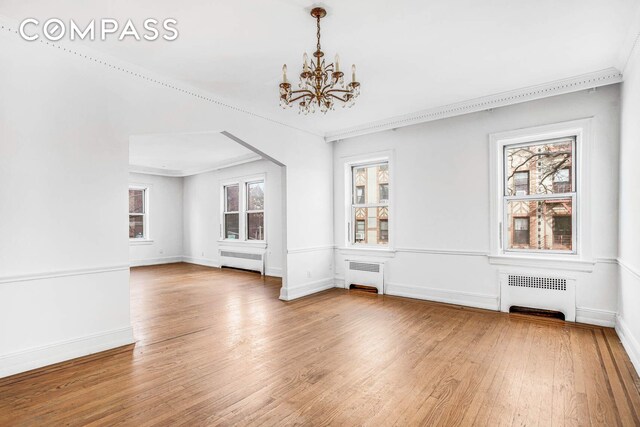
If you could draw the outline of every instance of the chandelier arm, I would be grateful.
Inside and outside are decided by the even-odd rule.
[[[335,89],[331,89],[326,92],[328,94],[334,93],[332,92],[343,93],[351,93],[353,92],[349,90]]]
[[[290,100],[287,102],[291,103],[296,101],[302,98],[309,97],[311,97],[311,100],[313,100],[314,96],[313,94],[304,94]]]
[[[314,92],[311,91],[307,89],[298,89],[300,90],[295,90],[291,91],[291,95],[292,94],[306,93],[313,96],[314,94],[315,96]]]
[[[345,99],[331,93],[327,93],[327,96],[329,96],[339,100],[343,102],[347,102],[350,100],[346,99]]]

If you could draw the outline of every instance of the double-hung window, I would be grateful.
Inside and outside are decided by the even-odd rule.
[[[576,253],[576,239],[575,232],[577,183],[575,178],[576,137],[564,137],[555,139],[508,145],[504,145],[504,185],[503,200],[504,216],[503,223],[504,243],[506,251],[553,252]]]
[[[148,192],[147,188],[139,187],[129,187],[129,239],[147,239],[148,235],[147,216]]]
[[[350,225],[349,240],[351,244],[364,245],[388,245],[389,241],[389,165],[387,160],[374,163],[351,165],[351,177],[352,183],[351,188]]]
[[[265,184],[264,177],[260,179],[242,179],[235,182],[227,183],[222,186],[223,201],[222,218],[222,239],[230,241],[265,241]]]

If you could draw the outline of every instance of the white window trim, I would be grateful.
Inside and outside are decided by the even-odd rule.
[[[344,157],[342,159],[344,163],[344,179],[345,189],[344,198],[345,214],[344,249],[349,252],[361,251],[371,254],[379,253],[395,252],[395,217],[394,213],[395,209],[395,154],[394,150],[388,150],[373,153]],[[388,212],[389,216],[388,225],[389,240],[387,245],[353,243],[351,239],[351,229],[356,225],[351,223],[351,212],[353,183],[352,168],[355,166],[377,162],[387,162],[389,170],[389,187]]]
[[[138,238],[129,238],[130,245],[140,245],[151,244],[155,241],[151,238],[149,223],[150,209],[150,200],[151,184],[129,183],[128,190],[132,189],[135,190],[144,190],[144,208],[143,223],[144,237]],[[132,214],[129,211],[128,216]]]
[[[577,120],[498,133],[490,134],[490,220],[490,244],[491,250],[489,259],[492,264],[505,265],[556,267],[560,266],[569,270],[589,271],[593,268],[592,247],[591,209],[590,198],[591,185],[590,178],[591,173],[590,150],[592,135],[592,117]],[[574,173],[576,181],[576,193],[574,221],[574,229],[576,245],[573,252],[545,251],[541,253],[530,251],[506,251],[504,242],[507,236],[503,231],[505,226],[504,221],[503,185],[504,181],[504,147],[508,145],[528,143],[565,137],[575,137],[576,150],[574,154]]]
[[[240,246],[262,248],[266,248],[268,239],[267,232],[267,178],[266,174],[256,174],[254,175],[222,180],[219,184],[220,198],[220,208],[219,237],[218,242],[235,246]],[[262,212],[264,213],[264,225],[263,240],[247,240],[247,220],[246,222],[247,213],[253,211],[247,211],[247,184],[251,183],[261,181],[264,183],[264,208]],[[224,237],[225,205],[225,193],[224,188],[231,185],[239,185],[239,239],[228,239]]]

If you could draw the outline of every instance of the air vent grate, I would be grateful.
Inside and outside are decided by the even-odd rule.
[[[523,287],[554,290],[565,291],[567,290],[567,280],[560,278],[553,278],[519,275],[508,275],[508,285],[511,286]]]
[[[223,251],[219,253],[224,257],[239,258],[243,259],[256,260],[262,260],[262,255],[260,254],[255,254],[239,252]]]
[[[380,265],[378,264],[373,263],[353,262],[349,262],[349,270],[360,271],[379,273],[380,271]]]

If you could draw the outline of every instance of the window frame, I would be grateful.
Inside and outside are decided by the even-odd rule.
[[[590,199],[591,183],[591,171],[590,156],[593,122],[592,117],[576,120],[491,134],[489,138],[490,162],[490,190],[491,194],[490,207],[490,242],[491,246],[490,263],[503,265],[538,266],[562,265],[563,270],[592,271],[593,267]],[[537,250],[505,250],[507,234],[505,192],[505,181],[506,165],[504,161],[504,146],[520,144],[530,145],[544,141],[559,139],[569,137],[575,138],[575,146],[573,154],[573,164],[572,185],[576,185],[572,209],[574,213],[572,227],[573,237],[575,241],[571,251]],[[553,199],[555,195],[527,195],[532,198],[546,200]],[[556,198],[567,198],[564,194]]]
[[[150,236],[149,221],[149,200],[150,186],[142,184],[128,184],[128,192],[131,190],[138,190],[143,191],[143,214],[137,213],[128,212],[128,222],[131,216],[143,216],[143,237],[129,237],[129,243],[144,242],[150,242],[151,240]]]
[[[262,246],[266,247],[267,239],[267,178],[266,174],[257,174],[254,175],[223,180],[219,182],[220,202],[219,236],[218,241],[225,244],[236,244]],[[236,213],[235,211],[231,212],[225,212],[226,208],[226,187],[238,185],[239,191],[238,211],[239,219],[239,239],[227,239],[224,234],[226,217],[224,213]],[[248,210],[248,184],[263,182],[264,202],[263,210]],[[248,240],[248,213],[258,213],[263,212],[263,224],[264,226],[262,240]]]
[[[220,237],[226,241],[235,241],[241,239],[241,213],[242,209],[241,208],[242,204],[241,200],[242,194],[241,187],[239,183],[230,183],[222,186],[222,214],[221,221],[222,225]],[[238,215],[238,239],[231,239],[226,236],[226,219],[228,214],[234,214]],[[227,189],[231,187],[238,187],[238,211],[233,211],[227,210],[228,206],[227,199]]]
[[[528,201],[534,202],[571,199],[572,203],[572,230],[576,229],[577,220],[580,213],[576,210],[577,202],[577,190],[579,187],[575,179],[575,173],[578,166],[577,161],[577,136],[566,136],[564,137],[530,141],[522,143],[502,144],[503,184],[502,191],[503,197],[502,240],[501,244],[504,252],[543,254],[568,254],[573,255],[577,254],[577,234],[572,232],[572,250],[546,249],[535,249],[513,248],[509,248],[509,235],[508,206],[509,202]],[[517,195],[507,195],[508,179],[508,166],[506,160],[507,150],[520,147],[527,147],[566,141],[571,139],[572,149],[571,159],[572,163],[570,178],[570,192],[566,193],[537,193],[517,196]],[[531,184],[530,180],[531,176],[529,171],[529,189]],[[515,191],[515,179],[514,181],[514,193]]]
[[[265,194],[266,184],[263,178],[258,180],[253,180],[245,181],[244,185],[245,189],[245,204],[246,208],[244,213],[245,217],[245,241],[250,242],[265,242],[265,234],[266,228],[265,215],[266,199],[264,195]],[[249,210],[249,186],[252,184],[257,184],[262,182],[263,190],[263,209],[259,210]],[[263,213],[263,222],[262,239],[248,239],[249,231],[249,214],[253,213]]]
[[[394,207],[395,194],[394,185],[395,179],[394,154],[393,150],[377,152],[346,157],[342,159],[344,163],[344,199],[345,203],[344,218],[344,246],[346,249],[365,250],[369,252],[382,253],[394,253],[395,234]],[[354,206],[355,187],[355,182],[353,178],[353,167],[368,166],[387,162],[389,178],[388,186],[389,197],[386,203],[366,204],[357,204],[357,207],[375,207],[383,205],[387,208],[388,216],[388,240],[386,244],[355,243],[355,213]]]

